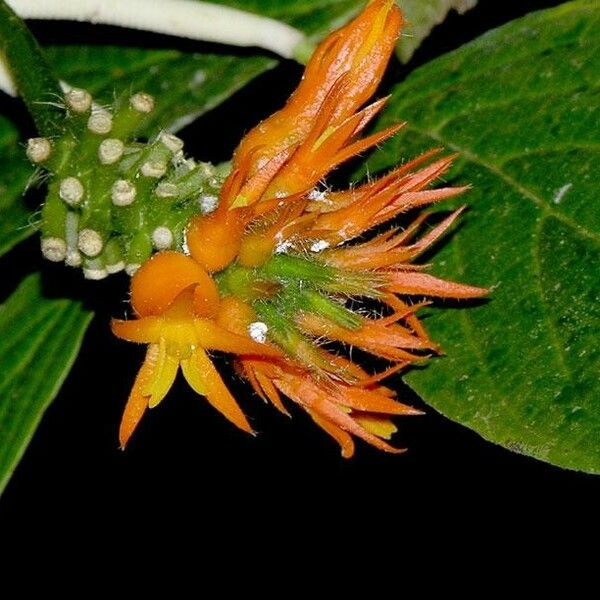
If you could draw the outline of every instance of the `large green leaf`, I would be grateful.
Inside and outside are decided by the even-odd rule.
[[[24,188],[33,171],[25,158],[24,151],[18,140],[18,132],[11,122],[0,115],[0,256],[9,251],[12,247],[32,233],[34,229],[31,224],[31,214],[27,209],[22,199]]]
[[[433,337],[441,342],[448,356],[435,360],[428,368],[411,372],[406,380],[427,402],[453,419],[474,429],[486,438],[517,451],[566,467],[600,474],[600,205],[595,177],[600,160],[600,1],[569,2],[555,9],[535,13],[489,33],[462,48],[419,69],[397,87],[381,126],[403,119],[409,124],[371,163],[371,170],[389,166],[424,149],[441,145],[461,154],[451,178],[453,184],[472,183],[473,189],[459,200],[470,207],[457,231],[434,258],[434,272],[455,280],[493,287],[489,300],[474,307],[433,311],[426,322]]]
[[[402,62],[408,62],[419,45],[431,32],[434,27],[442,22],[451,10],[455,10],[461,14],[472,8],[477,4],[477,0],[395,0],[402,10],[407,23],[397,47],[397,53]]]
[[[34,433],[46,409],[56,395],[78,352],[83,335],[91,318],[91,313],[83,309],[79,303],[64,299],[48,299],[43,296],[41,283],[39,275],[31,275],[24,280],[18,288],[0,308],[0,363],[2,367],[0,374],[0,494],[4,488]]]

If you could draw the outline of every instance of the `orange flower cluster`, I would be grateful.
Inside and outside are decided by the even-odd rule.
[[[374,181],[346,191],[321,191],[318,186],[329,172],[344,161],[367,150],[397,132],[399,125],[360,139],[359,135],[385,104],[385,99],[361,108],[377,88],[403,23],[400,13],[392,0],[373,0],[356,19],[323,41],[307,66],[301,83],[284,108],[257,126],[242,141],[233,157],[232,170],[221,192],[218,208],[211,214],[193,218],[185,233],[190,255],[162,251],[144,264],[132,280],[131,301],[138,320],[113,322],[113,333],[130,341],[149,344],[147,356],[134,385],[121,425],[120,442],[124,447],[147,407],[156,406],[167,393],[180,366],[189,384],[239,428],[251,432],[250,425],[206,353],[217,351],[235,354],[237,367],[259,396],[287,414],[282,395],[300,405],[339,443],[346,458],[354,453],[353,435],[385,451],[399,452],[386,441],[396,429],[389,417],[419,412],[397,401],[394,392],[380,380],[437,350],[414,313],[422,304],[411,305],[397,295],[473,298],[484,295],[487,290],[436,279],[411,262],[440,237],[459,215],[458,210],[415,242],[424,215],[404,230],[394,228],[369,238],[364,234],[408,211],[461,193],[465,188],[428,189],[428,185],[448,169],[452,158],[433,159],[437,151],[429,152]],[[358,348],[391,363],[383,372],[374,375],[324,345],[330,342]],[[364,316],[348,308],[346,300],[368,298],[381,304],[383,317]]]

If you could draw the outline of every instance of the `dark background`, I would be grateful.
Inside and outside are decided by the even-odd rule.
[[[29,240],[0,262],[4,297],[32,266],[41,265],[49,294],[71,291],[97,312],[79,358],[56,401],[50,407],[0,503],[0,532],[52,526],[59,532],[102,532],[125,544],[141,529],[180,531],[217,529],[234,545],[240,537],[248,540],[275,525],[284,537],[301,522],[312,523],[323,537],[342,529],[351,538],[393,537],[402,546],[408,529],[448,523],[487,531],[507,519],[519,536],[534,524],[554,530],[557,526],[584,533],[596,519],[593,507],[600,494],[600,478],[560,469],[508,451],[481,439],[477,434],[445,419],[405,390],[401,398],[427,410],[427,416],[401,419],[395,441],[410,450],[402,456],[389,456],[358,442],[355,458],[343,461],[336,445],[300,410],[292,409],[294,419],[287,419],[252,395],[244,384],[235,380],[233,389],[260,435],[255,439],[237,430],[179,381],[160,407],[147,414],[125,453],[116,449],[119,418],[144,350],[114,339],[108,328],[109,317],[123,315],[127,278],[121,275],[99,283],[82,281],[80,274],[40,261],[37,240]],[[296,64],[285,63],[182,132],[189,152],[196,157],[214,160],[227,159],[244,131],[282,104],[302,73]],[[452,15],[418,50],[409,68],[393,63],[387,81],[397,79],[421,64],[531,10],[561,4],[556,1],[499,2],[482,0],[477,8],[463,16]],[[192,44],[152,35],[124,33],[114,28],[37,23],[33,29],[42,41],[126,43],[199,49]],[[20,104],[3,98],[3,108],[18,116]]]

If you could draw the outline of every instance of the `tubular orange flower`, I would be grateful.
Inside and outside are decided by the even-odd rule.
[[[462,193],[466,188],[427,189],[429,185],[448,170],[453,157],[434,159],[439,150],[432,150],[379,178],[347,191],[319,191],[316,187],[333,167],[396,133],[398,126],[357,139],[385,103],[385,99],[361,108],[375,90],[392,51],[402,20],[393,0],[373,0],[355,20],[323,41],[308,64],[302,82],[285,107],[251,131],[235,151],[232,170],[221,191],[218,208],[210,215],[193,217],[185,231],[190,256],[163,251],[141,267],[132,280],[132,305],[138,320],[113,322],[114,334],[131,341],[149,344],[148,354],[134,385],[121,427],[120,442],[124,446],[146,408],[156,406],[167,392],[180,366],[189,384],[242,430],[252,430],[208,357],[207,350],[235,354],[237,369],[259,396],[287,414],[283,396],[298,404],[341,445],[343,457],[353,455],[353,435],[384,451],[399,452],[387,442],[396,429],[389,417],[420,412],[401,403],[380,381],[416,361],[422,361],[438,350],[415,314],[426,302],[412,304],[399,296],[477,298],[488,292],[481,288],[440,280],[412,262],[448,230],[462,211],[457,210],[419,238],[427,215],[417,216],[404,231],[397,226],[369,237],[369,232],[402,214]],[[357,348],[389,363],[380,373],[372,374],[326,345]],[[380,304],[376,315],[360,314],[354,309],[365,297]]]
[[[215,284],[191,258],[175,252],[164,252],[156,255],[141,267],[132,280],[132,305],[141,319],[130,321],[112,320],[112,331],[120,338],[149,345],[145,361],[136,380],[127,405],[119,434],[120,445],[124,447],[147,407],[151,409],[160,403],[172,385],[179,367],[192,388],[203,396],[229,420],[243,430],[252,432],[250,425],[207,355],[206,350],[218,350],[243,355],[278,356],[280,352],[266,344],[259,344],[250,338],[238,335],[221,326],[213,319],[204,318],[207,301],[213,298]]]

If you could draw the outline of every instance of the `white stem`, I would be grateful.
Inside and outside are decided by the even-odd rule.
[[[255,46],[267,49],[287,58],[292,57],[297,46],[305,37],[302,32],[282,22],[225,6],[192,0],[6,0],[12,9],[23,19],[68,20],[113,25],[199,40],[242,46]],[[0,89],[15,96],[15,88],[4,64],[0,59]]]

